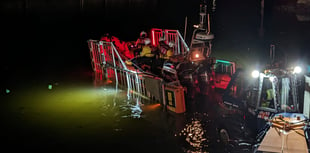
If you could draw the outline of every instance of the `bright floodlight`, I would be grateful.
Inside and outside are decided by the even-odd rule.
[[[258,70],[254,70],[252,73],[252,77],[254,78],[258,78],[259,76],[259,71]]]
[[[301,73],[302,69],[300,68],[302,67],[296,66],[294,69],[293,73]]]

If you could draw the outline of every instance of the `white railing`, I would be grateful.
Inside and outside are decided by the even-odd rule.
[[[163,36],[164,34],[165,40],[165,41],[167,44],[172,41],[175,43],[174,46],[174,53],[175,55],[184,54],[188,52],[189,52],[189,48],[185,41],[178,30],[174,30],[160,29],[153,28],[151,34],[152,32],[152,37],[151,35],[152,40],[151,40],[153,45],[156,46],[159,42],[159,38]]]
[[[102,70],[101,65],[102,63],[103,65],[102,61],[105,61],[100,58],[103,57],[99,54],[101,54],[99,50],[99,47],[100,49],[98,42],[100,41],[94,40],[90,40],[88,41],[88,45],[90,52],[91,64],[93,71],[100,72]]]
[[[128,68],[123,60],[122,55],[120,55],[113,44],[113,43],[109,42],[93,40],[88,41],[89,46],[93,70],[98,76],[102,76],[103,78],[111,80],[116,86],[124,89],[128,89],[128,94],[129,98],[136,98],[137,95],[141,96],[142,95],[146,96],[147,94],[144,81],[146,76],[152,77],[147,74],[133,70],[128,69]]]
[[[130,93],[126,94],[133,97],[127,97],[130,98],[134,97],[137,95],[141,96],[142,95],[146,96],[151,97],[150,92],[146,90],[146,86],[145,81],[147,79],[152,79],[156,80],[160,82],[161,78],[155,78],[151,75],[148,74],[141,71],[132,70],[128,68],[124,61],[125,57],[118,52],[116,48],[112,42],[101,41],[95,40],[88,40],[88,45],[90,52],[90,56],[93,70],[96,74],[100,74],[104,79],[108,79],[112,81],[118,87],[125,89]],[[152,44],[157,46],[159,38],[162,36],[164,30],[167,43],[171,41],[175,42],[174,52],[176,55],[180,54],[184,54],[190,50],[184,40],[178,31],[179,30],[172,30],[152,29]],[[157,92],[161,92],[159,88]]]

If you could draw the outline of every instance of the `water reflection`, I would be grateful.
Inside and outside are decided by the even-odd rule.
[[[136,100],[132,102],[133,101],[128,101],[125,103],[121,105],[120,106],[120,110],[123,112],[128,112],[126,113],[121,117],[124,118],[140,118],[142,113],[142,110],[140,106],[139,99],[136,99]]]
[[[141,118],[142,108],[141,110],[140,104],[138,99],[135,100],[137,101],[131,100],[127,100],[125,94],[120,91],[115,93],[114,92],[113,99],[107,103],[102,103],[100,108],[102,113],[101,115],[105,118],[108,118],[115,121],[114,122],[113,127],[114,127],[114,131],[118,132],[123,131],[123,127],[120,126],[122,121],[125,119],[136,119]],[[118,90],[117,87],[116,90]]]
[[[109,103],[102,103],[102,109],[103,113],[102,114],[103,116],[107,116],[107,112],[111,111],[115,112],[113,116],[115,117],[128,118],[138,118],[142,117],[140,116],[142,112],[141,105],[141,100],[142,96],[137,96],[137,93],[131,91],[131,90],[127,89],[126,92],[118,87],[116,83],[115,85],[111,80],[105,80],[102,73],[94,73],[94,77],[93,82],[95,87],[98,88],[102,87],[105,89],[106,86],[114,88],[116,92],[114,93],[113,100]]]
[[[197,100],[190,102],[196,105],[186,113],[182,114],[177,114],[166,110],[158,103],[151,102],[149,98],[143,96],[129,90],[119,89],[116,85],[106,83],[101,77],[103,75],[96,75],[95,80],[95,86],[99,85],[108,86],[113,86],[117,92],[114,93],[112,101],[103,103],[101,105],[102,116],[113,119],[115,121],[114,126],[114,131],[119,132],[126,131],[128,127],[122,126],[124,122],[140,119],[148,121],[154,125],[154,126],[167,132],[167,137],[175,137],[175,142],[180,149],[184,152],[189,152],[193,153],[200,152],[208,152],[212,151],[220,152],[217,146],[218,144],[215,134],[215,129],[209,115],[208,116],[207,110],[211,105],[206,106],[207,97],[201,96],[195,99]],[[147,131],[153,129],[144,129]],[[142,123],[142,121],[138,121]]]
[[[184,116],[185,120],[184,122],[183,129],[179,130],[175,135],[178,139],[183,151],[188,153],[217,152],[222,152],[221,148],[219,148],[219,146],[217,138],[215,134],[215,128],[207,113],[199,112],[189,112]]]
[[[206,103],[206,97],[198,96],[195,102],[197,108],[189,109],[188,113],[178,114],[166,110],[158,103],[151,102],[149,98],[140,95],[134,92],[118,88],[112,83],[102,79],[101,75],[93,75],[93,78],[87,78],[78,82],[70,80],[65,82],[58,80],[58,85],[53,84],[52,90],[48,89],[46,84],[38,86],[31,84],[27,90],[22,90],[15,92],[6,95],[7,100],[1,103],[3,116],[10,116],[3,121],[5,130],[9,130],[4,136],[4,138],[14,138],[6,143],[11,144],[22,144],[27,147],[37,145],[47,148],[52,148],[58,145],[69,148],[73,146],[78,150],[84,147],[91,147],[96,146],[98,150],[102,149],[102,146],[107,147],[115,145],[125,148],[131,151],[136,151],[133,147],[139,144],[139,151],[144,152],[219,152],[212,122],[210,112],[206,108],[212,109],[211,105]],[[148,150],[153,147],[155,150]],[[161,149],[156,147],[161,145]],[[49,143],[43,143],[49,141]]]
[[[203,152],[207,152],[202,149],[209,146],[207,145],[203,145],[206,140],[205,130],[204,129],[200,121],[198,120],[193,120],[189,125],[188,123],[184,129],[183,129],[179,135],[182,135],[186,136],[185,140],[193,149],[194,150],[189,149],[185,152],[198,152],[196,151]]]

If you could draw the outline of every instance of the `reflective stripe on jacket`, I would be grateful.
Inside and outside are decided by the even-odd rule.
[[[273,99],[274,97],[273,89],[267,89],[266,94],[267,92],[267,100],[269,101]]]

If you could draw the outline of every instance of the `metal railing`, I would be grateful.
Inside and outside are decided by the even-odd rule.
[[[112,42],[101,41],[95,40],[88,40],[88,46],[90,51],[90,55],[93,71],[94,71],[105,79],[109,79],[119,87],[124,89],[128,89],[128,98],[135,98],[136,95],[141,96],[141,95],[150,97],[153,95],[149,95],[150,92],[146,90],[145,79],[160,79],[153,76],[140,70],[140,71],[129,69],[123,60],[128,58],[121,54],[120,55],[116,48]],[[174,53],[177,54],[183,54],[189,51],[188,47],[184,40],[178,31],[179,30],[164,30],[167,39],[165,40],[168,42],[173,41],[175,42]],[[152,29],[152,43],[156,45],[158,44],[159,37],[161,37],[163,30],[159,29]]]
[[[97,72],[101,72],[102,71],[101,64],[105,64],[103,63],[102,62],[102,61],[106,61],[101,59],[102,56],[99,54],[101,54],[99,50],[100,50],[99,47],[100,49],[98,42],[100,41],[94,40],[90,40],[88,41],[88,45],[90,52],[91,64],[93,71]]]
[[[135,98],[138,94],[139,96],[144,95],[144,97],[147,93],[145,87],[144,78],[148,75],[143,72],[128,69],[128,68],[123,59],[122,55],[119,54],[112,42],[99,41],[95,40],[88,40],[88,44],[89,46],[92,64],[93,72],[94,70],[96,74],[100,74],[104,79],[108,79],[115,83],[117,87],[124,89],[128,89],[128,98]]]
[[[174,42],[174,53],[175,55],[184,54],[188,52],[189,52],[189,48],[185,41],[178,30],[174,30],[162,29],[153,28],[152,31],[152,43],[154,46],[158,45],[159,41],[159,38],[163,36],[165,37],[165,41],[167,45],[170,42]]]

